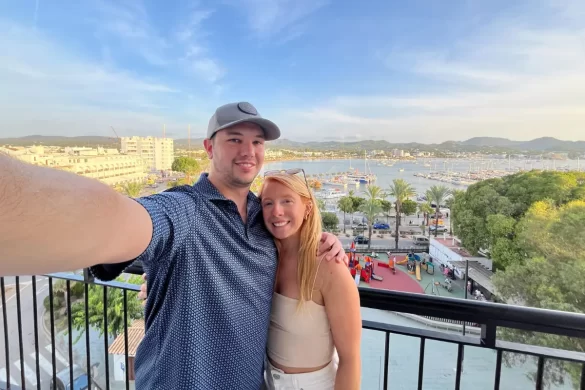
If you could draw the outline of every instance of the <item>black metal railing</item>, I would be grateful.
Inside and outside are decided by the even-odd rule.
[[[395,246],[391,244],[385,245],[370,245],[368,248],[368,244],[356,244],[354,250],[358,253],[368,253],[377,252],[390,253],[394,255],[406,254],[414,252],[419,253],[428,253],[429,249],[429,245],[414,245],[410,247],[406,248],[405,247],[395,248]],[[349,252],[351,248],[351,244],[344,244],[343,249],[347,252]]]
[[[125,344],[125,367],[128,367],[128,339],[125,330],[128,326],[128,292],[136,294],[139,290],[139,285],[114,281],[107,283],[95,280],[85,271],[83,275],[68,273],[59,273],[41,276],[5,278],[0,278],[0,290],[2,310],[3,355],[0,359],[0,390],[9,389],[43,389],[72,390],[89,388],[101,390],[128,389],[132,387],[127,369],[124,381],[115,383],[109,374],[112,364],[108,351],[111,340],[108,321],[109,291],[121,292],[123,297],[121,311],[123,318],[123,331]],[[96,321],[95,316],[96,294],[91,291],[96,288],[103,290],[99,294],[102,325],[101,329],[103,342],[97,340],[90,330],[91,323]],[[93,353],[99,341],[103,347],[100,355]],[[75,311],[73,299],[82,311]],[[31,333],[32,339],[27,337]],[[81,353],[75,349],[82,349]]]
[[[4,356],[0,358],[0,389],[48,388],[65,389],[73,382],[83,389],[85,381],[93,389],[133,389],[128,332],[132,303],[130,295],[139,291],[139,285],[116,281],[106,283],[93,280],[86,270],[83,275],[64,273],[35,277],[0,278]],[[398,378],[391,371],[391,340],[405,335],[419,340],[418,361],[413,365],[416,370],[416,388],[422,389],[425,377],[431,375],[425,363],[425,355],[434,341],[456,346],[455,372],[453,388],[461,389],[466,348],[478,348],[495,352],[496,361],[491,374],[494,389],[505,388],[501,384],[505,353],[510,353],[533,357],[536,363],[532,388],[544,389],[546,381],[545,368],[548,361],[567,362],[579,365],[580,374],[573,383],[577,389],[585,389],[585,354],[580,352],[529,345],[497,339],[497,331],[504,328],[575,338],[585,340],[585,315],[501,304],[364,288],[360,288],[361,305],[365,309],[387,314],[398,312],[417,316],[479,325],[480,334],[459,334],[371,319],[364,314],[363,329],[380,335],[383,348],[379,385],[368,384],[361,387],[387,389]],[[108,329],[121,321],[123,330],[117,334],[119,340],[123,340],[123,376],[115,378],[113,358],[109,351],[114,342]],[[122,318],[110,318],[109,306],[122,305]],[[100,337],[91,331],[97,322],[103,332]],[[142,273],[140,266],[126,271]],[[366,359],[367,350],[362,350],[362,360]],[[362,376],[367,378],[371,373],[364,372]],[[508,385],[507,388],[528,388]]]

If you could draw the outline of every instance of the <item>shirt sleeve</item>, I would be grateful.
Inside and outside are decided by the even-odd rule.
[[[150,275],[157,273],[160,267],[168,265],[176,256],[177,252],[181,249],[190,230],[189,215],[194,212],[194,200],[192,196],[183,192],[165,192],[141,198],[134,199],[146,209],[152,219],[153,231],[151,241],[144,252],[135,259],[125,262],[113,264],[101,264],[90,267],[91,272],[98,280],[109,281],[119,276],[122,272],[136,261],[140,261],[145,272]]]

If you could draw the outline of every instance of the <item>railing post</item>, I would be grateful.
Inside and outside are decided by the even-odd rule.
[[[495,348],[496,344],[496,330],[497,328],[492,321],[489,321],[484,324],[481,324],[481,334],[480,339],[482,346],[490,348]]]
[[[87,284],[91,284],[94,283],[95,279],[93,275],[90,271],[89,268],[84,268],[83,271],[84,282]]]

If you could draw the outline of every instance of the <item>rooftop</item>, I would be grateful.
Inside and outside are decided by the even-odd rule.
[[[128,356],[135,357],[137,349],[145,333],[145,324],[143,319],[138,319],[133,322],[127,329],[128,335]],[[117,336],[113,343],[109,346],[108,351],[110,354],[117,355],[125,355],[126,351],[125,346],[125,331],[123,333]]]
[[[435,240],[444,246],[448,248],[457,254],[461,256],[470,259],[475,257],[461,246],[461,242],[455,237],[450,238],[446,238],[432,237],[432,240]]]

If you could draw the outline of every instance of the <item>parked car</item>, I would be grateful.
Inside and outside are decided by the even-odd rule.
[[[366,237],[362,235],[359,235],[354,238],[354,242],[357,244],[367,244],[369,243],[369,239]]]
[[[429,238],[425,236],[421,235],[414,235],[413,237],[413,241],[414,245],[424,246],[428,246],[429,244]]]
[[[73,365],[73,386],[71,386],[70,379],[70,370],[71,369],[67,368],[59,372],[56,377],[56,381],[51,380],[51,384],[50,388],[58,390],[84,390],[88,389],[89,378],[86,372],[80,367],[76,365]],[[92,378],[91,389],[102,389]],[[96,364],[94,367],[98,365]]]
[[[430,231],[434,232],[436,230],[438,232],[447,232],[449,229],[445,226],[439,225],[437,228],[435,225],[431,225],[429,228]]]
[[[368,227],[367,223],[360,223],[352,225],[352,229],[366,229]]]
[[[390,229],[390,226],[386,223],[376,222],[375,224],[374,222],[373,228],[378,230],[389,229]]]
[[[22,388],[16,385],[10,384],[10,388],[7,382],[1,381],[0,382],[0,390],[22,390]],[[3,368],[0,370],[4,370],[4,368]]]

